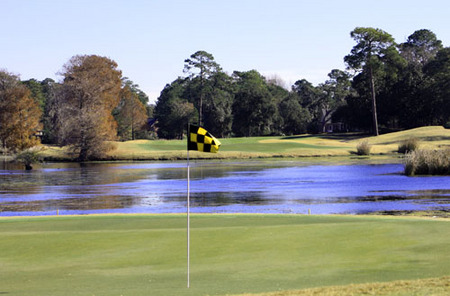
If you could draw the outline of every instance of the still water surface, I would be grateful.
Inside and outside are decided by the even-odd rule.
[[[315,165],[299,161],[194,162],[190,162],[191,212],[206,213],[306,213],[310,210],[314,214],[359,214],[377,211],[450,209],[450,176],[419,177],[402,176],[403,164]],[[154,163],[139,162],[135,163],[93,163],[89,164],[67,163],[48,163],[28,172],[9,164],[0,164],[0,216],[25,215],[83,214],[94,213],[178,213],[186,211],[187,173],[186,162],[170,162]]]

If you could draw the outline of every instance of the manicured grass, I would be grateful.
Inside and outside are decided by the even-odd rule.
[[[415,129],[387,134],[376,137],[368,137],[356,134],[334,134],[304,135],[284,137],[267,137],[233,138],[220,139],[222,145],[219,153],[201,153],[190,151],[190,158],[238,159],[278,157],[306,157],[351,156],[356,153],[358,143],[365,140],[372,146],[371,154],[380,154],[396,156],[399,144],[406,139],[414,138],[418,140],[420,147],[431,149],[450,147],[450,130],[439,127],[424,127]],[[111,151],[105,156],[104,160],[167,160],[186,159],[186,140],[136,140],[124,142],[116,142],[117,149]],[[48,160],[68,160],[74,157],[67,153],[67,149],[50,146],[43,146],[47,149],[43,153]]]
[[[402,217],[271,215],[192,215],[191,226],[191,289],[186,289],[186,219],[184,215],[107,215],[103,216],[81,216],[21,218],[0,218],[0,294],[24,295],[220,295],[302,289],[329,286],[443,277],[450,274],[450,225],[449,220]]]
[[[450,147],[450,131],[441,126],[430,126],[426,127],[422,127],[403,131],[386,134],[376,137],[370,137],[366,139],[373,145],[372,153],[385,153],[398,151],[398,145],[405,141],[413,138],[417,140],[417,144],[422,148],[427,149],[438,149]]]

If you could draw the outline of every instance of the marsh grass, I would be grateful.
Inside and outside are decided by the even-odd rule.
[[[405,161],[405,174],[409,176],[420,175],[450,175],[450,148],[440,150],[424,150],[420,149],[407,154]]]
[[[370,150],[371,152],[372,145],[370,145],[368,140],[364,140],[360,142],[359,142],[357,146],[356,145],[357,152],[355,152],[359,155],[370,155]]]
[[[258,294],[246,294],[234,295],[237,296],[317,296],[321,295],[330,296],[345,296],[352,295],[357,296],[361,295],[396,296],[425,295],[446,296],[450,294],[450,277],[446,277],[416,280],[408,280],[380,283],[358,284],[343,286],[336,286],[290,291],[273,292]]]
[[[419,147],[419,142],[417,138],[411,138],[401,141],[398,147],[398,153],[400,153],[404,154],[412,152],[418,149]]]

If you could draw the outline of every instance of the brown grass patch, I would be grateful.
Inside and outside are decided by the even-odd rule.
[[[445,296],[450,295],[450,276],[439,278],[424,279],[416,280],[408,280],[380,283],[355,284],[344,286],[337,286],[325,287],[291,291],[284,291],[255,294],[241,294],[238,296],[320,296],[349,296],[370,295],[393,296],[422,295]]]

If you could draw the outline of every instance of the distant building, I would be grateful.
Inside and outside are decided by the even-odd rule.
[[[348,132],[349,130],[346,124],[341,122],[330,122],[325,124],[325,132],[328,133],[336,133],[336,132],[340,133],[344,132]]]

